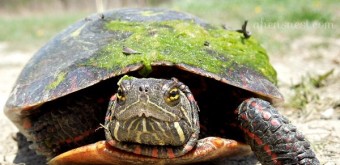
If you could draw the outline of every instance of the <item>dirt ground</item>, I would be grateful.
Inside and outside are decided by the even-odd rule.
[[[285,56],[277,55],[271,55],[271,60],[278,73],[279,83],[279,87],[287,101],[294,95],[294,90],[291,89],[292,84],[299,83],[302,76],[310,75],[318,75],[323,74],[332,69],[334,69],[333,73],[324,81],[324,86],[317,88],[311,90],[313,94],[318,95],[318,100],[307,103],[303,111],[297,110],[285,104],[279,106],[280,111],[289,117],[291,120],[305,135],[310,141],[318,157],[322,164],[333,165],[340,164],[340,77],[340,39],[336,38],[322,38],[315,36],[304,36],[291,42]],[[0,43],[0,73],[1,77],[0,86],[0,109],[3,107],[14,83],[18,75],[25,64],[37,49],[34,49],[30,52],[10,51],[6,51],[7,43]],[[0,113],[0,126],[1,130],[0,137],[0,165],[11,164],[18,164],[25,159],[16,158],[19,147],[23,153],[22,145],[18,147],[17,141],[21,138],[16,136],[17,130],[11,122],[7,119],[3,113]],[[318,45],[326,45],[324,46],[316,46]]]

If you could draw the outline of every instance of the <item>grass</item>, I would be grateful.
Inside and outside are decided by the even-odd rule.
[[[299,1],[289,0],[284,1],[264,0],[254,0],[250,1],[242,0],[230,0],[226,1],[222,0],[174,0],[170,1],[166,1],[158,7],[170,8],[191,13],[198,16],[211,23],[218,24],[224,24],[228,27],[235,29],[240,28],[244,20],[249,20],[248,28],[252,31],[254,37],[258,39],[270,53],[278,51],[282,52],[287,49],[290,41],[307,33],[320,35],[328,37],[334,36],[339,38],[340,32],[335,30],[340,25],[339,14],[337,6],[340,6],[340,1],[332,0],[303,0]],[[0,42],[4,42],[9,43],[12,48],[21,49],[32,47],[39,47],[58,32],[77,20],[88,15],[80,11],[67,12],[60,14],[53,14],[39,13],[32,17],[14,17],[6,18],[0,17],[0,24],[6,26],[0,26]],[[313,24],[319,23],[319,27],[310,28]],[[327,25],[332,27],[322,27],[322,25]]]
[[[319,9],[303,8],[302,9],[297,11],[293,11],[292,13],[287,14],[287,20],[293,22],[305,22],[303,21],[311,22],[315,22],[325,23],[330,22],[332,21],[332,17],[330,13],[328,11],[324,12],[323,11]]]
[[[282,21],[280,22],[289,21],[296,21],[294,22],[303,21],[314,21],[327,22],[332,21],[333,17],[331,13],[337,10],[333,5],[340,4],[334,0],[328,0],[323,1],[317,0],[305,0],[297,1],[289,0],[285,1],[263,0],[255,0],[251,1],[241,0],[231,0],[227,1],[217,0],[186,0],[182,1],[173,1],[170,6],[175,9],[187,11],[195,14],[206,19],[211,21],[215,23],[222,23],[225,21],[231,21],[233,22],[237,20],[241,22],[244,21],[241,19],[247,19],[257,21],[264,19],[273,22]]]
[[[339,13],[336,7],[340,5],[340,2],[333,0],[327,0],[323,1],[319,0],[303,0],[299,1],[289,0],[284,1],[264,0],[255,0],[251,1],[241,0],[230,0],[226,1],[220,0],[184,0],[180,1],[173,1],[170,6],[175,9],[192,13],[209,21],[216,24],[225,24],[233,29],[236,29],[240,27],[244,20],[249,20],[248,27],[256,38],[260,41],[270,54],[281,54],[287,49],[289,49],[290,42],[294,39],[307,34],[315,35],[315,34],[327,37],[335,37],[340,36],[340,32],[335,30],[339,25]]]
[[[48,40],[60,31],[65,28],[69,25],[83,17],[84,17],[84,14],[71,14],[53,15],[49,14],[49,15],[42,14],[37,16],[31,17],[10,17],[0,18],[0,24],[3,26],[0,26],[0,42],[5,42],[9,44],[11,49],[21,49],[25,50],[34,47],[40,47]]]
[[[304,110],[306,105],[312,102],[318,101],[319,99],[319,95],[316,91],[317,88],[320,88],[324,86],[324,84],[328,77],[332,75],[334,71],[334,69],[331,70],[321,75],[307,75],[309,76],[302,77],[300,82],[296,84],[291,86],[291,88],[294,92],[294,94],[289,100],[286,105],[297,109]]]

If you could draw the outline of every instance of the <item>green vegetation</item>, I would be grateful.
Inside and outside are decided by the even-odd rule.
[[[151,0],[148,5],[155,5],[166,8],[189,12],[215,24],[224,24],[228,27],[235,29],[240,28],[244,20],[249,20],[249,30],[252,31],[254,37],[260,41],[270,53],[285,50],[290,41],[284,38],[296,38],[306,33],[315,34],[315,33],[326,36],[331,36],[340,37],[340,31],[335,30],[340,24],[338,8],[340,1],[334,0],[303,0],[299,1],[291,0],[282,1],[268,0],[230,0],[226,1],[220,0],[174,0],[170,1],[161,1],[156,4]],[[57,33],[72,23],[79,19],[83,18],[87,15],[80,7],[77,11],[66,11],[61,14],[41,13],[36,13],[30,17],[15,16],[5,17],[0,16],[0,42],[6,42],[16,49],[21,49],[33,47],[38,48]],[[8,6],[11,10],[16,10],[13,3],[3,3],[4,7]],[[22,1],[26,3],[19,4],[21,8],[25,7],[27,1]],[[292,26],[300,25],[300,27],[294,27]]]
[[[49,14],[47,15],[43,14],[38,16],[24,17],[0,17],[0,42],[7,42],[10,46],[11,49],[26,49],[34,47],[39,47],[46,43],[47,41],[60,31],[76,21],[84,17],[84,14],[67,14],[55,15]]]
[[[131,76],[125,75],[124,76],[123,75],[117,83],[117,85],[121,85],[122,81],[127,80],[132,80],[136,78]]]
[[[132,33],[129,37],[121,41],[111,43],[102,51],[100,55],[87,63],[88,65],[110,69],[118,67],[123,68],[132,64],[141,63],[148,69],[151,69],[151,63],[155,61],[165,61],[179,64],[184,63],[192,66],[196,66],[210,72],[218,74],[224,73],[227,69],[237,69],[233,68],[235,63],[250,68],[261,73],[274,83],[276,83],[276,73],[270,64],[266,52],[258,43],[254,38],[244,39],[243,34],[233,31],[228,31],[221,28],[223,27],[204,28],[193,22],[173,21],[166,21],[158,23],[146,23],[134,22],[112,21],[107,24],[107,29],[123,34]],[[142,53],[137,55],[125,55],[121,53],[123,45],[129,47]],[[204,46],[204,42],[209,42],[209,46]],[[144,73],[148,73],[151,71],[145,70]]]
[[[315,90],[316,88],[320,88],[323,86],[326,79],[333,74],[334,70],[335,69],[333,69],[323,74],[313,76],[309,75],[301,78],[301,82],[292,86],[291,88],[294,92],[294,94],[290,99],[287,104],[287,105],[297,109],[299,109],[303,110],[307,104],[319,100],[319,95]]]
[[[310,22],[314,22],[327,23],[332,21],[331,18],[332,20],[331,14],[327,11],[325,12],[321,10],[319,10],[308,8],[302,8],[302,9],[297,11],[293,11],[292,13],[287,14],[287,20],[293,22],[303,22],[305,21]]]
[[[53,82],[48,86],[47,87],[48,90],[55,89],[59,84],[63,82],[65,78],[67,73],[66,72],[62,72],[58,74],[54,82]]]
[[[322,21],[320,22],[332,21],[332,17],[331,13],[336,11],[337,9],[335,4],[340,4],[335,0],[327,0],[323,1],[317,0],[303,0],[299,1],[289,0],[285,1],[265,0],[255,0],[251,1],[243,0],[231,0],[227,1],[217,0],[188,0],[184,1],[172,1],[171,7],[172,5],[175,9],[187,11],[208,19],[216,23],[220,23],[238,20],[242,22],[240,19],[245,19],[257,21],[263,19],[271,21],[292,21],[293,17],[297,16],[294,21]],[[163,5],[166,6],[167,4]]]
[[[315,35],[315,34],[327,37],[340,37],[340,31],[335,31],[340,24],[340,19],[338,10],[338,6],[340,6],[340,1],[332,0],[303,0],[299,1],[289,0],[284,1],[266,0],[254,0],[250,1],[246,0],[230,0],[226,1],[220,0],[189,0],[179,1],[172,1],[171,5],[174,9],[182,11],[187,11],[216,24],[223,24],[232,29],[236,29],[240,28],[244,20],[249,20],[248,26],[254,37],[260,41],[266,49],[270,55],[284,55],[285,50],[289,49],[289,46],[292,39],[298,38],[304,35]],[[164,5],[166,8],[167,4]]]

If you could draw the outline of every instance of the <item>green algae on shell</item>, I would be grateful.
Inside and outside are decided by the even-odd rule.
[[[270,64],[266,52],[253,37],[245,39],[242,34],[232,31],[228,31],[218,27],[205,27],[198,24],[193,21],[188,21],[176,20],[157,22],[131,22],[114,20],[107,23],[105,27],[109,30],[119,33],[131,34],[123,40],[115,40],[103,48],[98,55],[87,61],[87,65],[91,65],[101,68],[111,69],[116,67],[121,68],[138,63],[142,63],[147,69],[151,69],[151,63],[161,61],[171,62],[177,64],[185,64],[203,69],[208,72],[218,74],[226,71],[227,68],[231,69],[233,63],[247,67],[263,74],[269,80],[273,83],[276,83],[276,72]],[[141,53],[131,56],[127,56],[122,53],[122,46],[127,46]],[[209,42],[209,46],[205,46],[203,42]]]

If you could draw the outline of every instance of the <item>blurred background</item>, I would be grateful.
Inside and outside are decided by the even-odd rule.
[[[214,24],[223,24],[231,28],[239,28],[245,19],[249,20],[249,28],[258,39],[260,39],[269,49],[286,49],[292,38],[297,38],[309,34],[320,36],[338,38],[340,33],[338,29],[340,23],[339,12],[340,2],[336,0],[303,0],[299,1],[289,0],[285,1],[263,0],[253,0],[251,1],[241,0],[159,0],[103,0],[104,10],[132,7],[155,7],[168,8],[192,13]],[[74,22],[90,14],[97,12],[96,0],[47,0],[43,1],[35,0],[0,0],[0,42],[5,42],[11,47],[17,49],[22,49],[39,47],[59,31]],[[267,46],[268,43],[272,45]]]
[[[258,39],[267,50],[271,60],[278,73],[279,87],[286,99],[285,103],[279,106],[282,112],[290,118],[305,134],[310,140],[322,164],[340,164],[340,59],[340,0],[288,0],[284,1],[266,0],[145,0],[102,0],[104,10],[133,7],[154,7],[165,8],[192,13],[213,24],[231,29],[239,29],[244,21],[249,20],[248,29],[252,32],[252,36]],[[93,13],[99,12],[95,0],[0,0],[0,107],[3,107],[17,76],[24,65],[35,52],[56,34],[69,25]],[[0,126],[4,131],[0,137],[0,164],[12,162],[15,157],[18,148],[13,137],[16,131],[15,127],[0,113]]]

